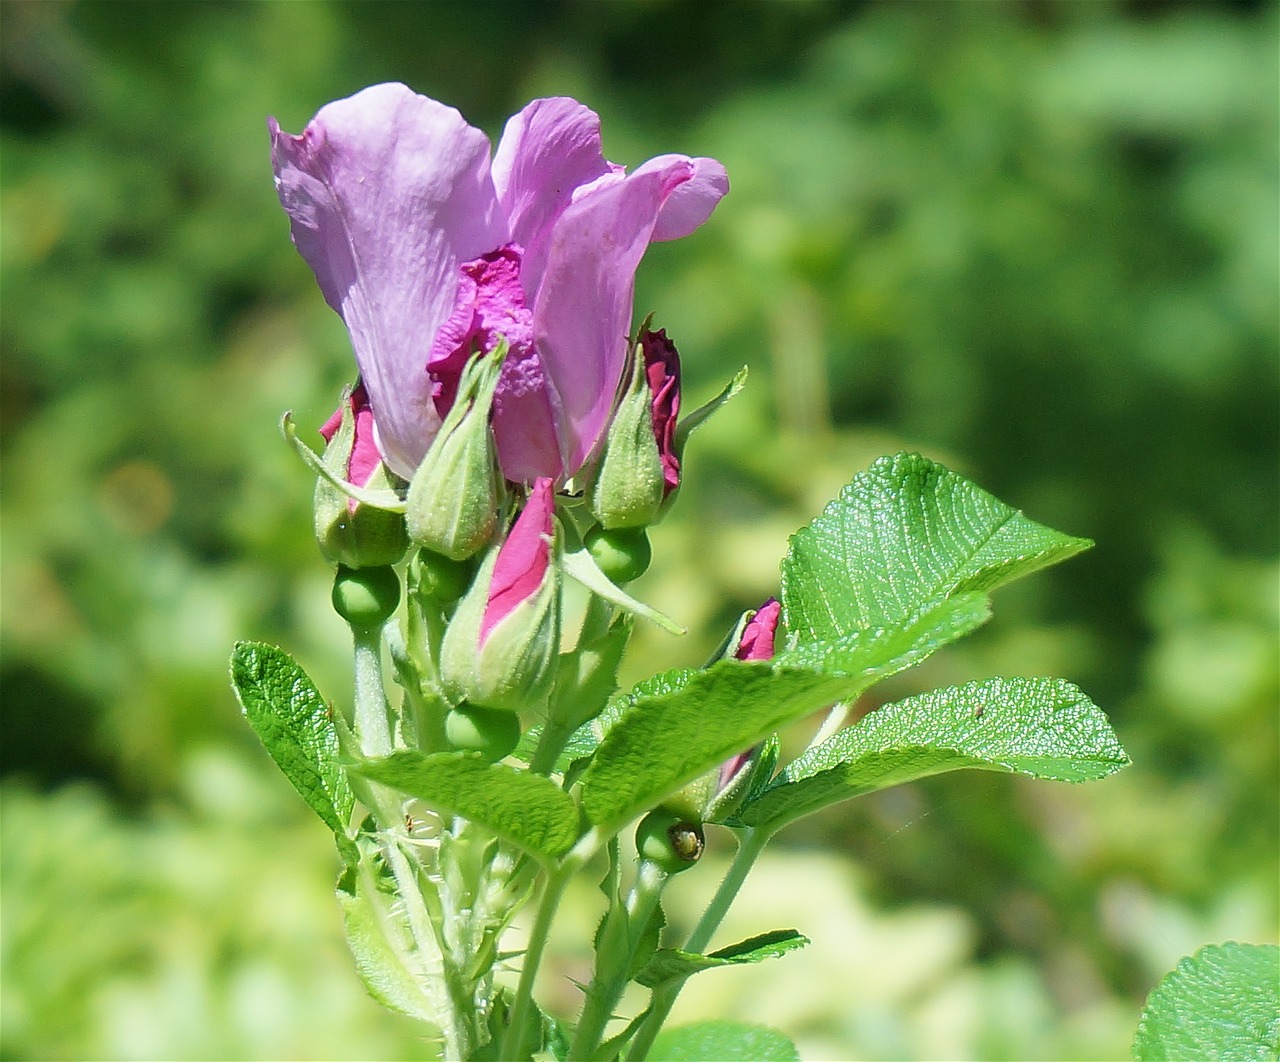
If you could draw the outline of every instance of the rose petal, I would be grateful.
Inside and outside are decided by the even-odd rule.
[[[397,84],[378,85],[322,108],[299,137],[283,133],[274,119],[268,120],[278,195],[290,219],[294,243],[313,270],[326,300],[345,320],[376,419],[380,443],[389,466],[410,478],[440,424],[424,367],[431,341],[453,308],[458,265],[506,242],[505,227],[489,175],[488,140],[456,111]]]
[[[558,401],[558,432],[565,473],[573,475],[593,450],[610,416],[626,354],[626,338],[630,327],[635,272],[649,242],[659,211],[673,189],[693,175],[692,162],[675,157],[666,168],[653,168],[616,182],[607,182],[566,209],[553,228],[546,267],[534,306],[535,340],[550,387]]]
[[[727,172],[722,164],[715,159],[668,155],[651,159],[636,170],[637,174],[647,171],[649,167],[663,168],[673,159],[684,159],[694,164],[694,176],[673,190],[663,206],[651,238],[655,242],[674,240],[690,234],[706,221],[718,203],[729,191]]]
[[[647,383],[652,399],[652,422],[664,476],[664,498],[680,485],[680,463],[675,444],[675,433],[680,403],[680,363],[678,351],[663,329],[656,332],[646,331],[640,336]]]
[[[532,316],[520,278],[522,251],[517,245],[509,244],[459,267],[460,279],[453,311],[436,336],[425,367],[439,387],[435,396],[436,407],[442,419],[452,407],[464,367],[474,351],[491,353],[502,336],[514,353],[531,348],[533,343]]]
[[[541,478],[532,487],[527,503],[513,524],[507,538],[500,548],[491,579],[489,593],[479,633],[479,643],[482,647],[492,630],[521,603],[538,591],[546,575],[551,560],[551,537],[554,532],[554,484],[552,478]]]
[[[770,597],[747,623],[740,638],[739,646],[735,654],[736,659],[747,661],[772,659],[775,648],[774,643],[781,610],[780,602]]]
[[[524,247],[524,281],[527,292],[535,293],[543,273],[552,227],[573,199],[575,190],[615,170],[602,156],[599,115],[568,97],[535,100],[508,120],[492,161],[492,175],[496,193],[507,218],[509,238]]]

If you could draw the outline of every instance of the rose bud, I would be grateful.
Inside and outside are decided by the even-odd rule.
[[[544,476],[532,486],[529,498],[501,545],[489,553],[446,630],[441,646],[440,669],[446,691],[455,701],[514,711],[535,706],[545,699],[553,680],[560,639],[560,585],[555,542],[555,501],[553,480]]]
[[[390,565],[400,560],[408,545],[404,516],[357,501],[321,477],[317,482],[314,498],[315,530],[319,547],[327,560],[352,569]],[[401,481],[384,464],[376,444],[373,415],[363,383],[345,392],[339,407],[320,430],[327,443],[322,459],[325,466],[337,478],[355,486],[375,490],[390,490]]]
[[[747,791],[760,758],[761,747],[757,745],[732,756],[716,769],[691,782],[673,797],[668,799],[663,806],[679,814],[709,822],[722,822],[736,811]],[[776,599],[770,598],[757,610],[748,612],[743,615],[721,654],[722,659],[729,656],[742,661],[764,661],[773,658],[781,607]]]
[[[500,376],[505,349],[501,347],[489,355],[473,355],[462,374],[456,397],[429,449],[410,482],[405,516],[409,537],[416,544],[457,562],[474,555],[492,539],[497,524],[501,486],[490,419],[496,385]]]
[[[680,480],[680,464],[675,445],[675,432],[680,400],[680,369],[678,352],[663,331],[644,331],[631,353],[630,374],[613,416],[587,494],[589,504],[601,527],[608,531],[645,527],[657,521]]]

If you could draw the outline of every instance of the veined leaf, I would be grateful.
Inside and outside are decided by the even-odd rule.
[[[676,670],[647,680],[605,712],[605,723],[612,720],[584,777],[583,809],[594,824],[613,827],[648,809],[728,758],[768,737],[780,727],[838,701],[851,699],[880,679],[917,662],[939,645],[981,622],[986,615],[985,600],[979,595],[962,595],[903,631],[857,631],[828,646],[805,646],[772,662],[721,661],[701,671]]]
[[[739,810],[738,819],[748,826],[774,829],[830,804],[907,781],[955,769],[972,768],[1019,773],[1047,779],[1075,782],[1103,778],[1129,763],[1104,714],[1077,687],[1060,679],[996,678],[935,691],[879,709],[791,763],[770,786]]]
[[[1273,1060],[1280,1056],[1280,949],[1274,945],[1228,944],[1207,946],[1179,962],[1150,993],[1131,1049],[1137,1062],[1152,1060]]]
[[[359,761],[351,766],[359,774],[423,801],[439,811],[460,815],[487,828],[548,862],[567,852],[579,837],[579,815],[573,800],[548,778],[501,764],[490,764],[477,754],[458,752],[424,754],[411,750],[400,750],[386,757]]]
[[[262,643],[240,642],[234,648],[231,660],[232,683],[246,718],[277,765],[309,805],[339,838],[345,838],[354,799],[339,760],[339,744],[330,708],[301,667],[284,650]]]
[[[1036,523],[963,478],[917,454],[902,454],[879,460],[852,480],[813,522],[793,535],[782,568],[782,593],[787,629],[801,642],[827,642],[860,629],[898,627],[958,593],[987,592],[1004,583],[1071,556],[1092,545],[1088,540],[1071,537]]]

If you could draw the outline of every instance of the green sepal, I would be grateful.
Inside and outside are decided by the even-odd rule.
[[[351,388],[347,388],[342,395],[340,425],[326,445],[321,462],[329,474],[317,478],[313,501],[315,535],[322,554],[331,562],[352,569],[391,565],[400,561],[409,545],[403,514],[396,510],[368,504],[358,500],[352,507],[351,484],[345,483],[355,439],[355,419],[350,402]],[[397,490],[404,482],[381,461],[362,490],[390,494],[398,498]],[[303,445],[294,437],[295,445]]]
[[[564,544],[561,559],[563,572],[606,601],[654,623],[671,634],[683,635],[687,630],[660,612],[628,595],[605,576],[587,549],[571,521],[560,520],[561,539]]]
[[[498,526],[503,489],[492,432],[489,421],[495,391],[508,348],[504,339],[491,354],[474,354],[463,369],[455,401],[410,482],[406,500],[406,524],[411,541],[457,562],[478,553],[492,538]]]
[[[708,954],[691,953],[675,949],[664,949],[656,952],[634,979],[644,986],[652,989],[670,981],[681,981],[700,971],[730,966],[752,964],[779,957],[810,944],[809,939],[793,929],[774,931],[756,936]]]
[[[444,633],[439,656],[439,672],[445,693],[456,701],[466,700],[487,707],[516,711],[542,709],[555,678],[560,638],[561,619],[558,544],[554,549],[541,586],[500,620],[481,645],[480,633],[501,545],[493,544],[470,587],[460,602]]]
[[[398,490],[359,487],[346,481],[326,466],[321,457],[300,439],[290,411],[286,411],[282,417],[280,426],[285,437],[309,469],[343,494],[366,505],[391,512],[404,514],[405,502]]]
[[[680,417],[677,424],[674,441],[676,456],[682,459],[685,446],[691,434],[704,424],[744,387],[748,376],[748,368],[744,366],[714,398],[696,409]]]
[[[655,522],[661,514],[666,487],[662,460],[653,425],[653,396],[648,386],[640,343],[630,349],[626,375],[627,382],[612,417],[597,461],[586,489],[586,501],[601,527],[610,530],[645,527]]]

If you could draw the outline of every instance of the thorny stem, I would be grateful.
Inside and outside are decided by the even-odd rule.
[[[683,950],[699,954],[707,947],[772,833],[767,830],[746,828],[741,831],[738,850],[724,878],[689,937]],[[639,1028],[627,1054],[628,1062],[635,1062],[645,1058],[662,1026],[669,1014],[683,985],[684,980],[676,980],[663,985],[654,991],[647,1016]]]
[[[603,840],[594,828],[583,836],[575,847],[551,874],[544,888],[523,960],[521,973],[499,1053],[500,1058],[510,1060],[524,1057],[528,1054],[522,1050],[531,1014],[533,988],[553,920],[566,887],[576,873],[588,860]]]
[[[586,993],[586,1000],[568,1057],[572,1060],[595,1058],[605,1029],[629,979],[630,967],[668,879],[668,873],[649,860],[642,859],[624,910],[612,908],[597,953],[596,970]]]

